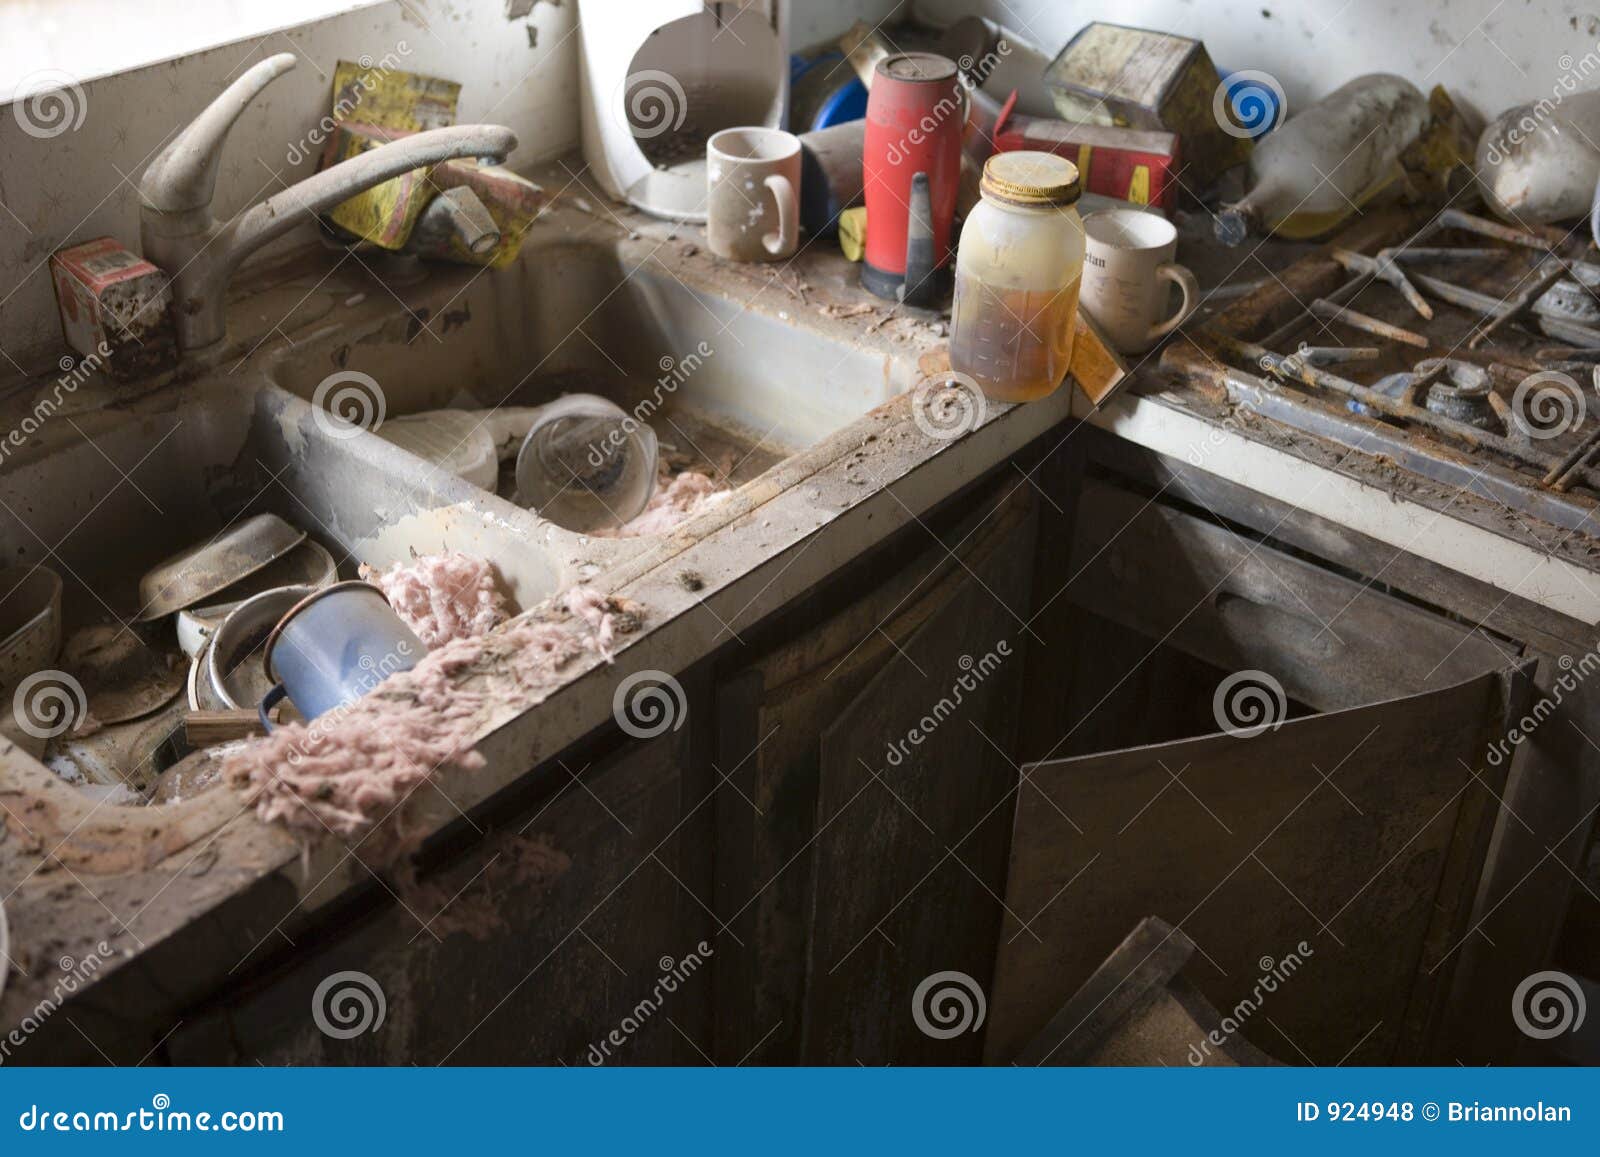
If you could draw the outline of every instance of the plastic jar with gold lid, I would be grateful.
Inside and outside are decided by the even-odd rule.
[[[1075,207],[1079,194],[1079,174],[1072,162],[1048,152],[1017,151],[995,154],[985,164],[980,187],[982,198],[963,224],[957,257],[950,354],[952,369],[973,378],[989,398],[1007,402],[1032,401],[1054,393],[1066,375],[1070,361],[1085,248],[1083,225]]]

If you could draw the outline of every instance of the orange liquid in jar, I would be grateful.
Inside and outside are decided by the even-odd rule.
[[[1027,402],[1053,394],[1066,376],[1071,358],[1081,277],[1059,291],[997,289],[957,270],[950,351],[952,370],[972,376],[989,398],[1005,402]]]

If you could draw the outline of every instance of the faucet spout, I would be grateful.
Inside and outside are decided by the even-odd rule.
[[[275,194],[244,212],[225,228],[224,246],[233,264],[313,215],[328,209],[366,189],[410,171],[454,158],[491,156],[502,159],[516,148],[516,137],[510,129],[493,125],[457,125],[422,131],[345,160]]]
[[[141,181],[141,241],[145,256],[171,277],[180,346],[187,352],[219,343],[224,337],[227,285],[243,258],[311,217],[369,188],[407,172],[454,158],[491,157],[502,160],[516,148],[516,136],[506,127],[491,125],[457,125],[415,133],[345,160],[284,189],[222,224],[211,211],[219,160],[229,130],[253,98],[270,82],[296,66],[295,55],[286,53],[262,61],[243,74],[182,131],[148,167]]]

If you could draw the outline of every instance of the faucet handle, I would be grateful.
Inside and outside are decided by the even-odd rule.
[[[263,60],[246,71],[190,122],[147,168],[140,183],[141,198],[146,208],[167,214],[208,208],[214,198],[217,167],[226,136],[239,116],[268,84],[297,65],[294,53],[281,53]]]

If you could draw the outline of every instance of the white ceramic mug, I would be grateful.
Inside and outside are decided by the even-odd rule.
[[[709,249],[718,256],[739,261],[772,261],[791,257],[797,249],[799,218],[798,198],[802,161],[800,140],[795,135],[781,130],[757,127],[725,128],[709,138],[707,148],[708,211],[707,230]]]
[[[1200,302],[1198,282],[1190,270],[1172,260],[1176,252],[1177,230],[1169,221],[1155,214],[1128,208],[1091,213],[1084,221],[1086,241],[1085,262],[1080,300],[1082,308],[1097,322],[1115,348],[1122,353],[1142,353],[1187,319]],[[1182,290],[1182,302],[1177,312],[1166,318],[1173,282]]]

